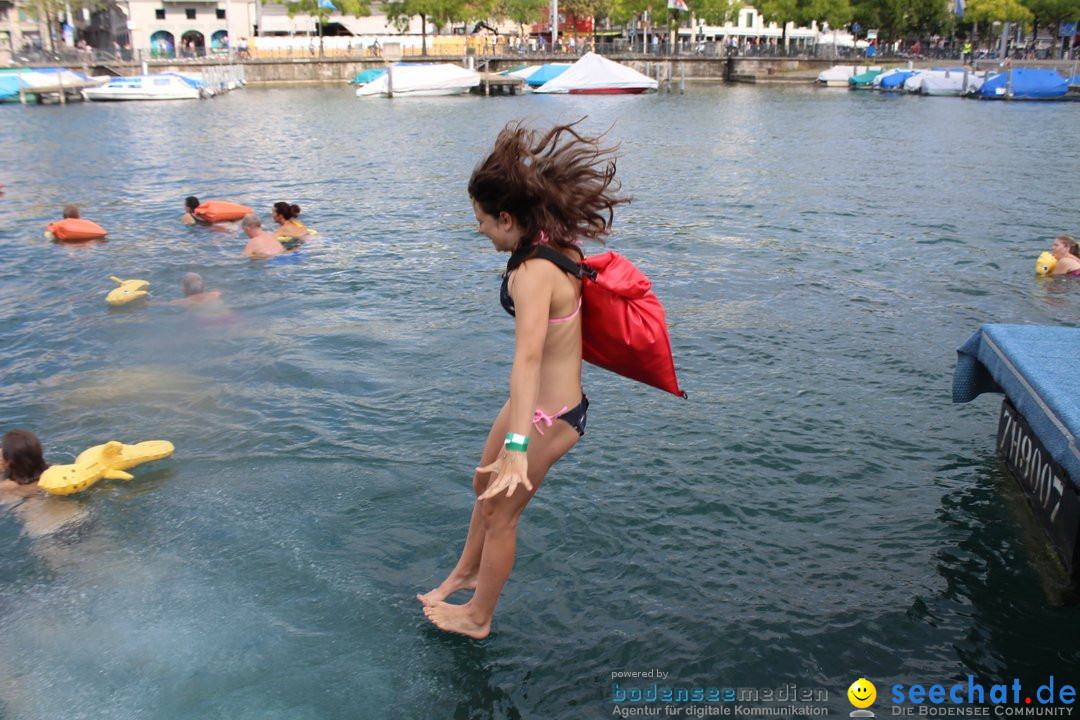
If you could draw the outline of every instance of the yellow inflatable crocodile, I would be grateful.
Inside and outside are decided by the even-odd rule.
[[[173,443],[157,440],[128,445],[115,441],[92,447],[80,453],[73,464],[51,466],[41,474],[38,487],[51,494],[68,495],[85,490],[102,478],[130,480],[134,477],[123,471],[137,465],[171,456],[174,450]]]
[[[126,280],[122,280],[114,276],[109,278],[120,286],[115,288],[108,293],[106,297],[106,301],[109,305],[116,306],[122,305],[145,297],[148,293],[149,285],[148,281],[136,279]]]

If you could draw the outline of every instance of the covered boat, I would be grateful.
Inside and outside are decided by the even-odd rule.
[[[463,94],[480,84],[480,74],[457,65],[447,64],[395,64],[389,67],[384,74],[357,88],[356,97],[427,96],[446,96]]]
[[[20,90],[26,95],[58,94],[62,90],[65,94],[76,93],[84,88],[96,86],[101,82],[80,73],[63,68],[39,68],[37,69],[10,69],[0,70],[0,99],[13,99],[19,96]]]
[[[1068,93],[1068,79],[1053,70],[1026,68],[1016,68],[988,77],[977,93],[980,99],[1055,99],[1063,97]]]
[[[101,86],[83,90],[84,98],[93,101],[141,101],[197,99],[208,95],[199,81],[173,73],[162,73],[113,78]]]
[[[874,69],[868,66],[844,65],[835,65],[820,73],[817,78],[817,83],[830,87],[848,87],[848,80],[853,76],[859,73]]]
[[[868,89],[873,87],[873,81],[884,72],[882,69],[874,69],[851,76],[848,80],[848,87],[854,89]]]
[[[603,94],[626,93],[635,94],[657,89],[657,81],[631,68],[605,58],[592,52],[588,52],[562,73],[533,91],[538,93]]]
[[[371,68],[356,74],[349,84],[364,85],[384,75],[386,71],[385,68]]]
[[[539,66],[532,72],[524,77],[526,84],[533,89],[541,86],[553,79],[559,76],[573,66],[569,63],[552,63]]]
[[[920,82],[917,92],[921,94],[932,96],[960,96],[977,90],[983,82],[982,78],[962,68],[944,70],[935,69],[922,72]]]
[[[883,73],[874,81],[875,86],[882,91],[899,92],[903,92],[905,82],[917,72],[913,70],[894,70],[894,71]]]

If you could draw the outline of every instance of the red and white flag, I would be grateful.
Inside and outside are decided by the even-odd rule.
[[[668,9],[673,9],[681,11],[690,11],[685,0],[668,0],[667,5]]]

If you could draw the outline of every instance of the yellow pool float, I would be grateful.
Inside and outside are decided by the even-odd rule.
[[[39,487],[46,492],[55,495],[68,495],[87,489],[102,478],[130,480],[134,477],[124,470],[140,464],[168,457],[174,452],[173,444],[167,441],[155,440],[128,445],[115,441],[92,447],[79,454],[73,464],[51,466],[43,472],[39,480]]]
[[[114,276],[109,278],[120,286],[115,288],[108,293],[106,297],[106,301],[109,305],[118,306],[146,297],[149,290],[149,285],[148,281],[138,279],[122,280]]]
[[[1048,251],[1044,251],[1039,256],[1036,263],[1036,274],[1041,275],[1047,275],[1053,270],[1057,263],[1057,259]]]

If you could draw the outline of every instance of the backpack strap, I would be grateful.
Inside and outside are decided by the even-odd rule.
[[[513,271],[528,259],[537,258],[548,260],[564,271],[579,279],[586,277],[595,280],[596,274],[595,270],[582,263],[575,262],[562,253],[546,245],[536,245],[521,249],[512,254],[507,264],[506,273]]]

